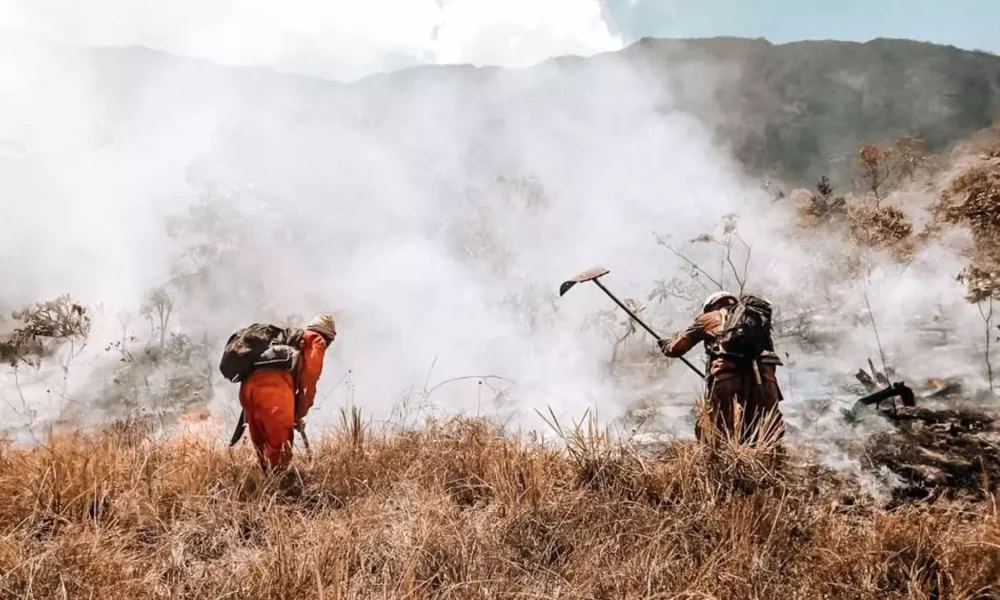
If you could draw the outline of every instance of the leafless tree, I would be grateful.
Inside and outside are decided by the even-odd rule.
[[[692,269],[691,274],[692,279],[696,281],[706,290],[711,289],[702,280],[702,276],[715,286],[719,290],[723,289],[722,283],[716,279],[698,264],[689,258],[683,253],[667,242],[666,238],[654,233],[655,238],[658,244],[666,248],[673,254],[684,262]]]
[[[720,262],[720,274],[717,279],[700,265],[669,243],[665,237],[654,233],[657,244],[666,248],[691,268],[691,277],[707,290],[712,289],[701,280],[706,279],[718,290],[724,290],[728,269],[738,285],[740,295],[744,292],[747,284],[752,251],[752,247],[738,233],[738,217],[733,214],[723,216],[721,240],[708,233],[702,234],[691,240],[690,243],[709,243],[718,245],[722,250],[719,258]],[[744,256],[742,271],[736,265],[733,256],[736,241],[743,246]]]
[[[994,390],[992,367],[990,354],[993,325],[993,297],[992,295],[985,299],[977,301],[977,307],[984,324],[985,338],[984,359],[986,364],[989,387],[991,394]]]
[[[874,198],[875,207],[879,208],[887,193],[885,185],[891,174],[891,167],[890,158],[892,150],[886,147],[874,144],[865,144],[860,148],[857,160],[857,165],[861,172],[861,178],[866,188],[866,192],[870,192]]]
[[[159,347],[163,349],[166,339],[166,333],[172,313],[174,309],[174,304],[173,300],[167,291],[163,288],[155,288],[147,297],[139,312],[150,321],[151,335],[155,334],[157,327],[159,331]]]
[[[595,326],[600,327],[613,344],[612,353],[608,366],[609,370],[613,373],[620,360],[621,353],[629,338],[636,334],[638,330],[634,321],[626,315],[619,317],[617,309],[605,309],[587,318],[585,325],[589,327]],[[639,315],[646,309],[645,304],[632,298],[624,298],[623,302],[634,314]]]
[[[739,293],[741,297],[745,290],[748,278],[749,265],[751,259],[752,247],[745,242],[739,235],[734,221],[731,225],[727,223],[723,241],[721,242],[725,249],[725,261],[730,268],[733,276],[738,285]],[[739,241],[744,248],[745,253],[741,276],[740,271],[734,263],[732,258],[733,244],[734,240]]]

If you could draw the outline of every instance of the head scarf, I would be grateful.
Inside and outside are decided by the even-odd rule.
[[[332,340],[336,335],[336,327],[334,318],[331,313],[322,313],[317,315],[307,324],[305,328],[320,334],[328,340]]]

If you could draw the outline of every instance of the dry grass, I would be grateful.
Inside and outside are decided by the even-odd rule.
[[[189,438],[154,442],[138,424],[120,425],[95,434],[71,434],[34,449],[3,448],[0,463],[0,598],[180,598],[303,599],[316,598],[1000,598],[1000,523],[992,499],[979,504],[939,503],[884,511],[842,478],[813,467],[776,467],[748,450],[710,452],[687,442],[668,445],[654,458],[580,430],[570,435],[564,451],[511,437],[481,421],[459,420],[429,424],[417,431],[371,434],[358,419],[345,419],[342,429],[313,442],[314,462],[297,455],[298,471],[279,481],[261,480],[247,447],[230,453],[215,442]]]

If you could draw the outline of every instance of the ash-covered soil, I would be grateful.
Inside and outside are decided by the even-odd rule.
[[[916,389],[916,406],[906,407],[885,403],[879,408],[870,407],[867,419],[880,419],[890,427],[868,437],[860,450],[862,467],[892,485],[892,504],[933,501],[941,498],[979,501],[996,492],[1000,476],[1000,399],[986,393],[971,394],[965,391],[959,380],[931,380],[924,382]]]
[[[839,410],[835,407],[850,397],[849,403],[889,382],[880,376],[874,388],[855,387],[841,400],[820,400],[802,403],[795,408],[794,414],[786,407],[786,428],[792,433],[789,448],[793,462],[801,464],[824,464],[824,447],[815,447],[808,441],[813,431],[822,431],[830,426],[828,419],[840,420],[843,427],[854,428],[857,434],[838,437],[829,441],[860,467],[866,475],[880,484],[879,494],[888,509],[908,504],[932,502],[941,499],[979,502],[989,499],[1000,484],[1000,398],[984,392],[975,393],[965,390],[961,381],[934,379],[910,383],[915,395],[916,406],[905,407],[898,401],[883,401],[879,407],[855,405],[852,410]],[[669,444],[674,434],[640,434],[632,439],[647,454],[654,457],[659,449]],[[693,427],[693,414],[678,415],[672,417],[684,423],[678,427]],[[817,426],[816,421],[828,421]]]
[[[900,408],[894,413],[884,410],[881,415],[893,425],[893,430],[874,434],[865,445],[865,455],[862,461],[864,467],[873,471],[888,470],[898,479],[892,495],[896,503],[917,500],[933,500],[941,497],[979,500],[996,491],[1000,475],[1000,426],[997,421],[998,415],[970,409],[927,408],[918,407]]]

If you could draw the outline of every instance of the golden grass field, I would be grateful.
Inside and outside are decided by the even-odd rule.
[[[139,424],[118,424],[96,433],[65,434],[32,449],[3,448],[0,464],[0,598],[81,599],[191,598],[224,599],[457,598],[781,598],[1000,598],[1000,522],[994,496],[975,504],[949,500],[886,511],[843,476],[792,461],[781,467],[747,449],[710,450],[687,441],[667,445],[653,457],[579,428],[554,444],[518,439],[478,419],[430,422],[419,430],[371,433],[355,414],[321,439],[313,439],[313,461],[297,449],[294,470],[282,478],[262,478],[246,443],[229,452],[215,435],[154,439]]]

